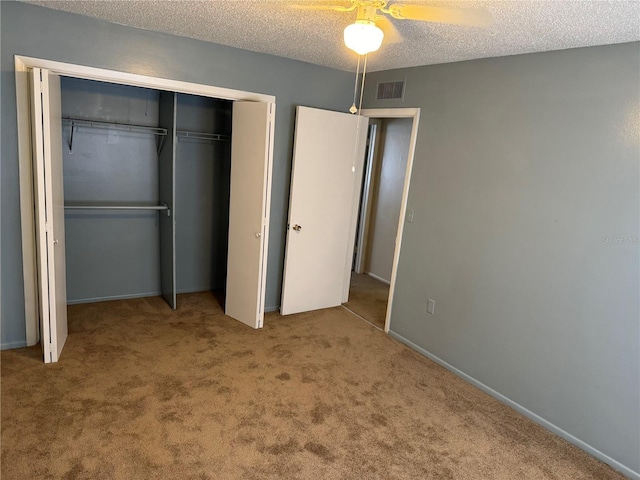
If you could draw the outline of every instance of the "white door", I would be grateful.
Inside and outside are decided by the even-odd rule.
[[[40,298],[40,334],[45,363],[57,362],[67,337],[67,320],[64,213],[60,77],[44,69],[34,68],[31,73],[33,146],[34,177],[36,184],[35,214],[36,218],[36,244]]]
[[[263,327],[264,311],[270,199],[272,159],[273,117],[275,113],[275,105],[261,102],[237,101],[233,103],[232,122],[230,204],[229,211],[229,226],[225,313],[231,317],[254,328]]]
[[[288,226],[285,259],[281,311],[283,315],[337,306],[347,300],[361,182],[368,118],[348,114],[303,107],[297,107]]]

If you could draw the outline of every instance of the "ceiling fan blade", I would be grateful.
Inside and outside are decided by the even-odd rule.
[[[485,27],[491,24],[493,20],[490,14],[485,9],[464,9],[415,5],[402,5],[398,4],[388,6],[388,13],[395,18],[402,19],[407,19],[439,23],[454,24],[481,27]]]
[[[376,17],[375,24],[384,32],[384,37],[383,44],[391,44],[398,43],[403,41],[402,37],[393,23],[388,17],[384,16]]]
[[[346,12],[351,11],[355,9],[354,5],[349,6],[337,5],[315,4],[291,4],[287,7],[294,9],[302,10],[325,11],[331,11]]]

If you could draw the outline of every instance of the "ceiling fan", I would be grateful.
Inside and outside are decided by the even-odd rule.
[[[469,9],[410,4],[391,4],[387,1],[379,0],[351,0],[349,6],[317,4],[319,5],[300,4],[292,5],[293,8],[313,10],[329,10],[339,12],[352,12],[357,10],[357,16],[355,22],[344,29],[344,39],[346,46],[353,50],[361,56],[379,49],[385,36],[390,44],[403,40],[389,17],[400,20],[410,20],[480,27],[488,26],[493,20],[485,9]]]

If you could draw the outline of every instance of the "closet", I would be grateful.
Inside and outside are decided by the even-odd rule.
[[[224,289],[227,269],[231,162],[231,144],[232,101],[82,79],[62,77],[61,81],[63,166],[65,217],[67,304],[84,303],[104,300],[163,295],[171,307],[176,308],[176,293]]]
[[[67,338],[66,304],[161,294],[176,309],[176,292],[224,288],[224,314],[253,328],[263,327],[276,98],[265,94],[24,57],[16,57],[18,121],[23,259],[28,342],[42,344],[45,364],[58,361]]]

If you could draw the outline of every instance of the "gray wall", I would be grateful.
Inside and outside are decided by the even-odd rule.
[[[408,205],[415,210],[415,222],[405,224],[391,323],[391,332],[458,369],[634,471],[640,473],[640,349],[639,274],[640,44],[633,43],[447,64],[368,74],[365,108],[421,107],[421,121]],[[376,83],[407,78],[405,100],[374,100]],[[435,315],[426,315],[427,298],[436,300]]]
[[[160,294],[159,238],[158,212],[138,211],[92,211],[66,210],[65,217],[67,299],[70,304],[105,299]],[[63,127],[63,166],[65,197],[65,204],[159,204],[157,139],[155,135],[134,133],[102,128],[75,127],[72,152],[68,149],[71,127]],[[159,91],[72,78],[61,78],[63,116],[149,126],[157,126],[159,121]]]
[[[372,182],[372,208],[369,221],[366,263],[366,271],[390,283],[398,226],[398,222],[405,179],[408,153],[413,119],[383,119],[379,132],[378,158],[375,171],[375,183]]]
[[[2,303],[1,307],[2,325],[1,340],[4,348],[25,345],[24,301],[21,245],[14,62],[13,55],[17,54],[224,87],[275,95],[277,100],[270,237],[270,246],[268,256],[266,306],[272,310],[279,306],[284,249],[295,105],[301,105],[343,111],[351,105],[353,74],[277,57],[250,52],[210,43],[122,26],[27,4],[0,1],[1,25],[1,101],[2,105],[1,160],[1,235],[2,263],[1,267]]]

